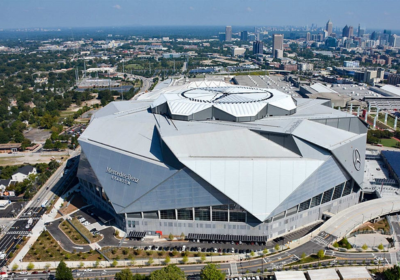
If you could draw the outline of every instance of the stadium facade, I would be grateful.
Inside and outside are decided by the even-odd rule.
[[[332,109],[329,100],[295,99],[275,89],[265,89],[237,86],[222,82],[208,82],[204,81],[156,89],[134,101],[113,102],[94,114],[88,127],[79,139],[82,151],[78,174],[82,194],[94,205],[112,215],[120,228],[126,231],[173,233],[179,235],[193,233],[224,234],[274,237],[321,220],[325,214],[335,213],[359,202],[363,179],[367,126],[356,117],[347,113]]]

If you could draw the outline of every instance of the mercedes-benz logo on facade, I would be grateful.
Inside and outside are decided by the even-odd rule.
[[[353,163],[356,170],[359,171],[361,167],[361,160],[360,151],[359,153],[358,149],[354,149],[353,154]]]

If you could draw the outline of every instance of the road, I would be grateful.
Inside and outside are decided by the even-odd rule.
[[[249,260],[245,258],[240,259],[235,263],[224,263],[220,264],[220,269],[229,275],[234,269],[235,275],[244,274],[248,271],[252,273],[257,273],[257,270],[264,271],[282,270],[283,267],[299,260],[299,257],[304,253],[307,255],[314,254],[320,250],[325,248],[327,256],[337,257],[335,264],[356,263],[360,265],[372,261],[378,263],[377,258],[382,258],[381,264],[387,264],[388,253],[364,253],[360,254],[335,252],[331,250],[327,250],[326,245],[335,239],[336,237],[322,231],[310,241],[298,247],[262,258],[251,259]],[[112,277],[123,268],[111,268],[103,269],[94,269],[89,271],[81,270],[74,270],[73,273],[74,278],[87,278]],[[182,265],[177,265],[188,275],[192,275],[199,274],[201,270],[206,264],[200,264]],[[131,267],[132,273],[148,274],[161,268],[159,265],[155,267]],[[40,273],[32,275],[15,275],[13,279],[37,279],[41,277],[47,277],[47,274]],[[322,266],[326,267],[332,265],[332,259],[320,262]],[[315,268],[319,267],[319,261],[311,265]],[[297,269],[297,268],[293,266],[292,268]]]
[[[130,100],[136,100],[138,96],[139,96],[149,90],[149,89],[153,83],[153,78],[148,78],[136,75],[125,73],[127,75],[126,78],[126,79],[131,80],[140,79],[142,82],[143,83],[141,88],[138,94],[137,94]],[[118,76],[123,78],[124,77],[124,73],[120,72],[117,73]]]
[[[0,252],[4,253],[5,257],[0,260],[0,268],[5,265],[11,253],[16,252],[16,246],[21,243],[24,237],[29,235],[31,230],[35,226],[46,210],[42,205],[45,201],[47,203],[52,200],[56,193],[68,183],[72,182],[75,177],[75,173],[79,162],[77,155],[81,152],[78,148],[77,150],[73,152],[74,159],[71,159],[75,162],[71,166],[67,175],[65,176],[66,162],[61,165],[30,201],[17,217],[14,222],[5,234],[0,240]]]

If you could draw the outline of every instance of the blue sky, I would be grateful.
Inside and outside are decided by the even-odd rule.
[[[400,0],[394,0],[255,0],[101,0],[0,0],[0,28],[49,27],[84,27],[117,26],[192,25],[198,26],[205,25],[239,25],[243,26],[282,25],[308,25],[315,23],[321,26],[330,18],[335,26],[341,27],[347,24],[355,26],[359,23],[368,28],[386,28],[396,30],[400,29],[400,18],[397,14],[400,10]]]

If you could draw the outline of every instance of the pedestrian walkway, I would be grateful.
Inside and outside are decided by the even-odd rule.
[[[95,261],[65,261],[68,267],[73,268],[80,268],[83,263],[83,267],[92,268],[97,265]],[[206,258],[205,262],[227,262],[234,261],[237,256],[231,255],[226,255],[224,256],[217,256],[207,257]],[[32,262],[35,270],[42,269],[46,268],[46,265],[50,265],[50,268],[56,268],[59,262],[51,261],[47,262]],[[148,259],[140,259],[134,261],[134,266],[148,266]],[[18,270],[26,270],[29,262],[13,262],[9,267],[11,268],[14,263],[16,263],[19,265]],[[121,260],[116,262],[118,266],[132,266],[131,260]],[[154,258],[153,261],[154,261],[153,265],[165,265],[165,258]],[[107,267],[111,267],[113,263],[106,261],[102,261],[98,263],[98,267],[106,268]],[[188,263],[202,263],[200,257],[188,257]],[[182,258],[171,258],[170,264],[183,264]],[[236,269],[237,272],[237,266]]]
[[[230,262],[230,275],[233,276],[237,276],[239,274],[238,271],[237,265],[236,262],[232,262],[231,264]]]

